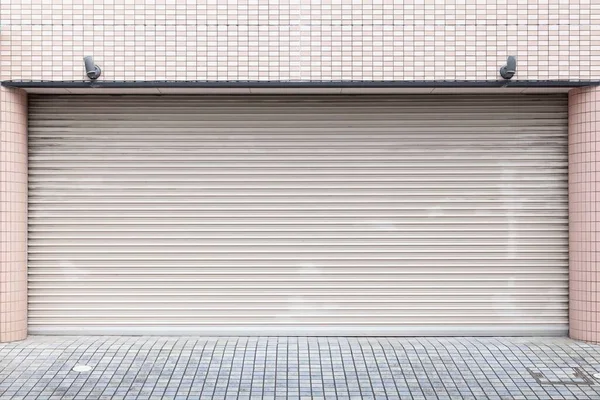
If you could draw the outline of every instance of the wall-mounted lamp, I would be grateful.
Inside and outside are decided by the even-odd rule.
[[[514,75],[516,72],[516,58],[513,56],[508,56],[507,59],[506,65],[502,66],[500,69],[500,74],[502,78],[507,79],[511,79]]]
[[[92,80],[96,80],[101,74],[101,70],[99,66],[95,64],[92,56],[87,56],[83,58],[84,60],[86,73],[88,77]]]

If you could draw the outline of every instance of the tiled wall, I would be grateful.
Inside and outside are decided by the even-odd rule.
[[[600,343],[600,212],[600,193],[600,168],[600,88],[585,88],[570,91],[569,96],[569,219],[570,309],[570,335],[574,338]]]
[[[0,68],[2,79],[32,79],[77,80],[84,79],[82,56],[94,55],[103,72],[102,80],[412,80],[498,79],[498,69],[510,54],[518,57],[517,79],[587,79],[600,77],[600,3],[596,0],[406,0],[402,1],[302,0],[275,1],[251,0],[103,0],[2,0]]]
[[[27,100],[25,92],[0,88],[0,256],[0,342],[17,340],[25,338],[27,334],[27,255],[26,251],[27,235]]]
[[[91,54],[103,70],[102,80],[477,80],[498,79],[498,70],[508,55],[518,56],[517,79],[600,79],[600,3],[596,0],[453,0],[356,1],[346,0],[233,1],[229,0],[97,0],[2,0],[0,12],[0,79],[85,80],[82,57]],[[571,333],[576,338],[600,341],[597,294],[600,272],[596,272],[596,226],[599,222],[595,216],[596,148],[595,133],[600,107],[592,100],[598,91],[576,89],[570,96]],[[20,339],[26,334],[26,98],[24,94],[2,88],[0,100],[1,166],[1,196],[0,341]]]

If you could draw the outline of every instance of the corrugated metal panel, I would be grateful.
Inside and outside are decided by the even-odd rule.
[[[286,334],[565,334],[567,327],[567,101],[565,96],[445,96],[280,96],[238,97],[166,96],[32,96],[30,104],[29,291],[29,322],[32,332]]]

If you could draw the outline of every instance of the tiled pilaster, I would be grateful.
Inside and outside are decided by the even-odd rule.
[[[575,90],[569,91],[569,249],[570,317],[570,334],[571,338],[600,343],[600,202],[600,130],[600,88],[590,87]]]
[[[27,236],[27,97],[25,92],[0,87],[0,262],[0,342],[5,342],[24,339],[27,335],[27,254],[26,250]]]

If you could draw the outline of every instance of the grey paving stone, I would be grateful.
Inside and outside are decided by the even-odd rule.
[[[109,398],[113,399],[194,398],[223,399],[296,399],[305,398],[376,399],[399,398],[430,399],[600,399],[600,385],[592,375],[600,370],[600,347],[563,338],[300,338],[275,337],[255,338],[131,337],[53,337],[33,336],[25,341],[0,345],[0,399],[57,398],[90,399]],[[92,366],[92,371],[79,373],[72,371],[73,366],[80,364]],[[575,368],[585,375],[585,379],[573,372]]]

